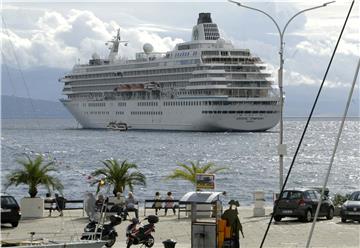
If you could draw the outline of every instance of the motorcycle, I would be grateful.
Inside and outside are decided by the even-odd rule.
[[[84,229],[84,232],[81,237],[81,240],[99,240],[107,241],[105,244],[106,247],[111,247],[115,244],[116,240],[116,238],[118,235],[114,227],[120,224],[122,220],[121,216],[116,215],[112,215],[108,218],[110,218],[110,223],[106,224],[99,224],[98,222],[94,221],[90,221],[90,223],[88,223]],[[97,231],[95,231],[96,229],[97,227]]]
[[[127,227],[126,231],[127,241],[127,248],[130,248],[132,244],[133,245],[140,245],[138,244],[144,245],[147,247],[152,247],[154,244],[155,240],[151,233],[156,231],[155,230],[155,225],[153,224],[158,223],[159,219],[156,215],[151,215],[144,219],[148,221],[148,224],[138,227],[141,223],[138,219],[134,218],[131,220],[131,224]]]

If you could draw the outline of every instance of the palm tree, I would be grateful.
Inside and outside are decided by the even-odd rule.
[[[176,168],[170,175],[165,178],[168,179],[176,179],[185,180],[191,182],[195,187],[196,185],[196,174],[214,174],[218,172],[226,169],[225,167],[221,167],[217,168],[215,164],[210,162],[203,165],[200,165],[199,161],[193,162],[194,161],[189,161],[187,162],[191,165],[188,165],[184,163],[177,163],[177,165],[182,168]]]
[[[136,164],[127,162],[125,159],[121,164],[115,159],[108,159],[102,162],[106,168],[96,169],[92,174],[92,176],[105,176],[102,180],[106,183],[114,185],[113,193],[116,197],[116,193],[119,192],[123,193],[127,185],[132,192],[134,185],[141,185],[146,186],[146,179],[145,175],[138,171],[138,167]]]
[[[6,176],[7,182],[4,186],[7,188],[12,185],[18,186],[20,184],[24,184],[29,186],[28,192],[31,198],[34,198],[38,192],[37,187],[40,185],[44,185],[50,192],[50,189],[62,191],[63,187],[59,179],[53,176],[49,175],[49,172],[54,172],[58,170],[54,166],[54,161],[45,162],[43,156],[40,155],[36,156],[34,160],[31,159],[30,156],[25,154],[26,158],[24,159],[16,159],[17,163],[18,163],[24,167],[22,169],[18,169],[11,173]]]

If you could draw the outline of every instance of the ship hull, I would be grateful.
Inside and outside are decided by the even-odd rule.
[[[81,101],[67,101],[62,101],[64,105],[81,125],[83,128],[94,129],[103,129],[108,127],[109,123],[115,122],[127,124],[127,130],[166,130],[189,131],[240,131],[245,132],[264,131],[272,128],[278,124],[280,118],[279,105],[256,105],[245,103],[241,103],[224,106],[217,105],[201,106],[192,106],[190,101],[182,101],[185,106],[180,105],[176,106],[165,106],[164,102],[160,101],[151,101],[141,103],[141,101],[110,101],[103,102],[97,107],[89,107],[89,105],[94,106],[97,102]],[[154,106],[143,106],[147,104]]]

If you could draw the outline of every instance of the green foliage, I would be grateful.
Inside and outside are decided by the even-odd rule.
[[[31,156],[25,155],[26,158],[15,160],[24,167],[22,169],[18,169],[12,172],[6,176],[6,180],[5,189],[12,185],[17,186],[21,184],[29,185],[29,192],[30,197],[34,198],[37,194],[38,191],[37,188],[40,185],[44,185],[50,192],[50,189],[62,191],[63,186],[58,178],[49,175],[49,173],[57,171],[54,165],[54,161],[45,162],[43,156],[40,155],[36,156],[34,160],[29,157]]]
[[[98,169],[93,172],[91,176],[101,176],[105,183],[115,186],[113,192],[115,196],[117,192],[124,192],[127,185],[132,192],[134,185],[141,185],[146,186],[146,179],[145,175],[138,171],[138,167],[135,163],[130,163],[125,160],[120,164],[116,159],[108,159],[101,162],[104,164],[105,168]]]
[[[350,195],[349,194],[343,195],[339,194],[335,194],[333,201],[334,206],[340,206],[348,199]]]
[[[177,163],[177,166],[181,167],[180,168],[176,168],[170,175],[166,177],[167,180],[172,179],[176,179],[185,180],[191,182],[194,186],[196,183],[196,174],[206,173],[210,174],[214,174],[218,172],[222,171],[226,169],[225,167],[219,167],[217,168],[215,164],[210,162],[206,164],[202,165],[200,165],[199,161],[193,162],[195,161],[189,161],[187,162],[191,165],[188,165],[184,163]]]

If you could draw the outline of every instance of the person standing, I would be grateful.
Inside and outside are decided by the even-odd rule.
[[[89,192],[86,197],[84,203],[85,204],[84,207],[85,211],[88,216],[90,220],[94,220],[95,214],[96,200],[93,194]]]
[[[66,200],[63,196],[59,196],[56,192],[55,197],[56,209],[60,212],[60,216],[63,216],[63,211],[65,208]]]
[[[176,214],[175,205],[173,201],[174,201],[174,199],[172,195],[172,192],[168,192],[167,195],[165,205],[165,217],[167,214],[168,209],[172,209],[173,211],[174,216]]]
[[[162,207],[161,197],[159,192],[156,192],[155,195],[155,199],[154,197],[155,203],[154,201],[155,214],[158,215],[158,212]]]
[[[233,247],[235,248],[239,248],[240,246],[240,240],[239,242],[240,235],[240,231],[244,239],[243,229],[238,216],[238,212],[237,207],[241,206],[240,205],[238,201],[232,200],[229,203],[230,207],[222,214],[221,218],[227,221],[227,226],[231,228],[231,239],[233,242]]]

